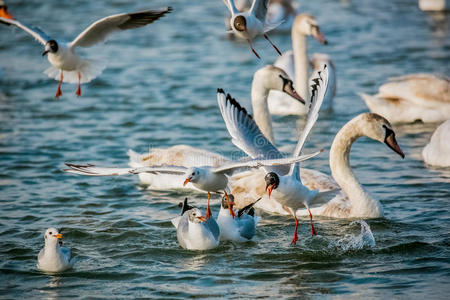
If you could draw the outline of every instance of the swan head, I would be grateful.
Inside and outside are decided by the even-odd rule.
[[[269,198],[270,198],[272,191],[278,187],[280,182],[279,176],[274,172],[270,172],[266,174],[265,178],[266,186],[265,190],[268,192]]]
[[[334,65],[331,59],[328,54],[322,53],[315,53],[310,57],[309,61],[310,65],[313,70],[320,70],[322,69],[324,64],[325,64],[333,69],[335,69]]]
[[[328,43],[324,35],[320,30],[318,23],[314,17],[310,15],[306,14],[301,14],[296,17],[296,18],[293,24],[293,31],[304,35],[313,36],[319,43],[327,45]]]
[[[222,198],[222,200],[221,204],[222,208],[227,209],[229,209],[231,205],[232,210],[235,204],[234,200],[234,196],[232,194],[228,194],[228,200],[227,197],[224,195]]]
[[[206,217],[202,215],[201,211],[197,208],[193,208],[188,211],[188,217],[190,222],[194,223],[198,223],[205,222],[207,221]]]
[[[193,167],[195,168],[189,168],[186,173],[186,178],[183,185],[184,186],[188,183],[190,182],[195,183],[199,182],[199,181],[202,176],[204,172],[204,170],[197,168]]]
[[[233,21],[233,25],[236,30],[242,32],[246,31],[247,29],[246,25],[246,21],[245,17],[241,15],[237,15],[234,19]]]
[[[262,86],[267,92],[267,93],[271,90],[275,90],[283,92],[289,95],[293,98],[304,104],[305,104],[305,100],[297,93],[294,87],[293,82],[289,77],[285,71],[275,66],[271,65],[266,66],[256,71],[253,78],[253,82],[258,84]]]
[[[46,230],[44,235],[45,245],[48,246],[55,246],[59,244],[58,242],[62,237],[62,236],[56,228],[51,227]]]
[[[381,116],[377,114],[373,113],[366,113],[359,116],[365,121],[363,126],[361,126],[362,133],[368,137],[372,139],[376,140],[387,145],[391,149],[398,154],[403,158],[406,157],[397,142],[395,137],[395,133],[391,125],[388,120]]]
[[[58,43],[54,40],[50,40],[45,44],[45,48],[43,54],[42,52],[42,56],[44,56],[48,53],[55,53],[57,52],[59,47],[58,48]]]

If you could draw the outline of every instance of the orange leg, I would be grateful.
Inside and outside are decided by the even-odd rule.
[[[206,210],[206,218],[208,219],[210,218],[212,214],[211,215],[210,205],[210,201],[211,195],[209,191],[208,193],[208,202]]]
[[[296,245],[296,243],[298,240],[298,236],[297,232],[298,228],[298,220],[294,211],[295,224],[296,224],[295,226],[294,235],[293,239],[291,243],[292,245]]]
[[[317,232],[315,228],[314,227],[312,219],[312,215],[309,209],[308,210],[310,218],[311,230],[311,234],[312,236],[317,235]]]
[[[280,56],[282,55],[278,48],[275,46],[266,34],[264,34],[264,38],[269,41],[269,42],[274,48]]]
[[[81,79],[81,75],[82,74],[78,73],[78,86],[76,91],[76,95],[79,96],[81,96],[81,82],[80,84]]]
[[[61,69],[60,76],[60,80],[58,85],[56,94],[55,98],[57,98],[62,95],[61,87],[63,80],[63,72]]]
[[[230,214],[234,219],[236,216],[232,207],[230,204],[229,197],[227,193],[225,192],[224,191],[227,202],[229,208]]]
[[[250,46],[252,51],[256,56],[259,60],[260,58],[260,56],[258,54],[254,49],[250,40],[248,40]]]

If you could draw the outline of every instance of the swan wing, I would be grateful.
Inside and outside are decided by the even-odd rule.
[[[52,38],[45,33],[40,29],[36,27],[29,25],[24,24],[17,20],[0,17],[0,23],[10,26],[11,25],[15,26],[23,30],[29,34],[36,40],[43,45],[45,45],[48,41],[52,39]]]
[[[93,23],[73,40],[70,45],[72,47],[90,47],[105,40],[114,32],[142,27],[152,23],[171,11],[172,7],[166,7],[166,8],[155,10],[146,10],[129,13],[123,13],[109,16],[101,19]]]
[[[319,115],[319,111],[323,101],[327,89],[328,83],[328,68],[326,64],[321,71],[317,71],[317,75],[315,79],[311,80],[314,82],[311,86],[309,109],[305,126],[300,136],[296,147],[293,153],[294,158],[295,157],[300,155],[306,140],[314,125],[317,120]],[[291,167],[289,174],[294,177],[300,181],[300,168],[298,163],[293,163]]]

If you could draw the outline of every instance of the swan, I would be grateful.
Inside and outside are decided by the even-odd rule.
[[[422,155],[425,163],[429,165],[443,167],[450,167],[450,119],[443,123],[436,129],[431,138],[429,143],[425,146],[422,152]]]
[[[309,99],[309,92],[308,65],[307,49],[306,40],[307,36],[312,36],[320,43],[327,44],[327,40],[320,30],[318,23],[313,16],[306,14],[301,14],[296,17],[291,29],[292,49],[284,53],[276,61],[274,65],[284,70],[295,82],[294,86],[301,97],[305,99]],[[308,112],[305,106],[295,103],[288,97],[275,91],[271,91],[268,99],[269,105],[269,110],[271,114],[282,115],[304,115]],[[334,84],[334,87],[330,86],[330,91],[335,90],[335,72],[334,65],[327,63],[329,70],[330,84]],[[324,101],[329,102],[331,97],[327,94]],[[319,69],[324,66],[322,64]]]
[[[450,118],[450,78],[426,73],[419,73],[394,78],[390,78],[388,82],[380,86],[378,94],[373,96],[362,93],[360,95],[363,99],[371,112],[379,114],[387,118],[393,123],[409,123],[419,120],[423,122],[441,122]]]
[[[336,218],[377,218],[383,216],[383,208],[380,202],[369,195],[359,183],[349,164],[349,157],[352,144],[360,137],[365,136],[385,144],[403,158],[405,157],[395,138],[395,134],[389,121],[379,115],[372,113],[364,113],[355,117],[343,126],[336,135],[331,146],[329,162],[332,175],[340,189],[339,193],[334,197],[325,203],[311,203],[311,213],[316,216],[322,216]],[[268,198],[265,194],[265,189],[264,171],[260,171],[251,173],[245,180],[252,181],[253,190],[246,190],[247,196],[243,196],[243,183],[238,181],[236,187],[231,181],[230,192],[234,195],[237,206],[245,206],[250,200],[247,198],[264,197],[254,205],[268,212],[288,215],[285,209],[274,200]],[[309,212],[305,209],[300,209],[296,211],[296,216],[308,216]],[[332,186],[334,182],[328,182]],[[326,179],[321,177],[321,181]]]
[[[263,133],[272,142],[274,142],[274,137],[271,117],[268,110],[267,99],[270,90],[278,90],[291,95],[291,101],[303,101],[303,99],[298,95],[293,87],[293,82],[283,70],[272,65],[268,65],[256,71],[252,82],[251,99],[255,121],[261,129]],[[128,155],[130,159],[129,166],[135,168],[158,165],[173,165],[175,166],[194,167],[199,165],[217,167],[229,161],[226,157],[216,153],[186,145],[177,145],[166,149],[160,148],[152,149],[146,154],[140,154],[130,149]],[[191,183],[187,183],[185,187],[181,185],[180,180],[176,180],[176,175],[162,174],[157,175],[146,173],[140,173],[139,178],[142,183],[148,185],[150,189],[164,190],[168,189],[183,188],[196,189]]]

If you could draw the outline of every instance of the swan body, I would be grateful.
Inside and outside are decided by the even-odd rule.
[[[450,118],[450,78],[441,75],[425,74],[413,74],[400,77],[392,78],[386,83],[380,86],[378,94],[374,95],[361,94],[361,96],[372,113],[376,113],[385,117],[392,123],[410,123],[418,120],[424,122],[441,122]]]
[[[443,123],[436,129],[431,138],[429,143],[425,146],[422,152],[422,155],[425,163],[429,165],[441,167],[450,167],[450,119]]]
[[[68,248],[60,246],[59,240],[62,236],[57,229],[53,228],[48,228],[46,231],[44,236],[45,240],[45,244],[44,248],[40,251],[38,257],[37,268],[45,272],[61,272],[70,269],[73,265],[75,261],[73,257],[71,256],[71,252]]]
[[[327,40],[320,30],[318,23],[314,17],[306,14],[301,14],[296,17],[292,27],[292,49],[282,54],[277,60],[274,65],[284,70],[294,81],[294,85],[299,95],[304,99],[309,99],[309,86],[311,78],[308,75],[308,69],[309,61],[307,55],[307,46],[306,44],[307,36],[312,36],[321,43],[327,44]],[[305,115],[308,111],[306,107],[294,102],[286,95],[281,94],[276,91],[271,91],[268,100],[270,113],[280,115]],[[334,64],[328,69],[329,75],[332,79],[330,83],[336,82],[334,79],[335,75]]]

